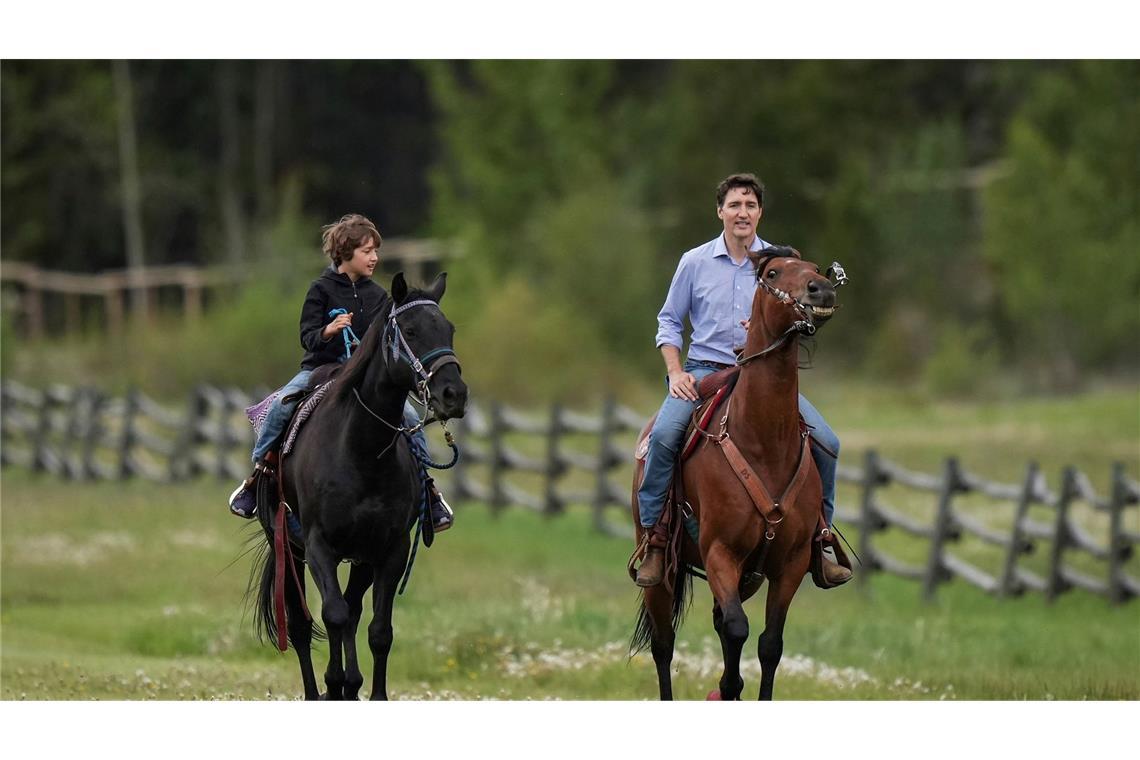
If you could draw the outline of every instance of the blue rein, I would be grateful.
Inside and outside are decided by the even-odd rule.
[[[345,347],[344,362],[350,358],[352,350],[360,344],[360,341],[352,329],[350,324],[341,329],[341,332]],[[336,316],[349,313],[343,308],[337,308],[329,311],[328,314],[329,318],[335,318]]]

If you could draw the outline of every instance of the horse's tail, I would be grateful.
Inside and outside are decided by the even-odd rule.
[[[692,589],[692,577],[688,570],[688,566],[682,561],[677,562],[677,573],[673,586],[671,626],[674,633],[678,630],[687,611]],[[630,657],[649,648],[652,642],[654,624],[644,602],[644,591],[639,596],[637,618],[629,646]]]
[[[260,546],[257,550],[251,570],[246,597],[252,600],[251,606],[254,619],[254,627],[259,640],[276,645],[278,633],[275,605],[276,586],[275,581],[275,550],[273,544],[264,538],[264,534],[259,534]],[[323,640],[326,635],[320,625],[314,622],[312,632],[313,640]],[[291,592],[286,589],[287,611],[292,612],[288,603]],[[284,550],[292,551],[287,544]],[[287,578],[287,583],[292,579]]]
[[[277,642],[277,626],[274,605],[275,577],[275,552],[271,543],[263,539],[251,569],[247,595],[255,595],[252,606],[255,630],[260,641]]]

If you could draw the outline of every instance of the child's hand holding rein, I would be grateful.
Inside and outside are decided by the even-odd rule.
[[[351,326],[352,317],[352,313],[338,315],[328,324],[324,328],[322,332],[322,338],[327,341],[333,338],[345,328]]]

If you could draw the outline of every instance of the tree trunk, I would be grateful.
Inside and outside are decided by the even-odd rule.
[[[254,129],[253,152],[256,213],[256,251],[259,258],[264,258],[268,253],[270,244],[269,235],[274,213],[273,153],[275,122],[276,91],[279,65],[277,61],[257,61],[256,81],[254,103]]]
[[[134,119],[132,83],[129,64],[126,60],[115,60],[112,65],[114,90],[116,101],[120,159],[119,164],[123,219],[125,235],[127,267],[130,278],[132,294],[132,309],[135,317],[145,317],[148,311],[147,295],[144,270],[145,262],[141,206],[141,195],[137,153],[137,142]]]
[[[221,61],[218,65],[218,94],[219,100],[221,159],[219,170],[219,194],[227,262],[236,269],[244,263],[244,241],[243,218],[238,178],[240,155],[240,136],[237,97],[237,64],[233,61]]]

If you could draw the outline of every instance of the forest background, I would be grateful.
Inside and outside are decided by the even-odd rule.
[[[11,293],[5,295],[0,363],[5,378],[138,387],[174,399],[199,382],[273,387],[294,373],[300,355],[295,324],[305,289],[322,268],[318,228],[351,210],[369,215],[387,238],[432,238],[446,255],[438,267],[450,271],[445,310],[459,328],[456,346],[474,390],[522,402],[594,402],[602,392],[659,397],[662,366],[653,345],[655,317],[681,252],[717,235],[714,185],[731,171],[755,171],[768,186],[760,236],[795,246],[821,265],[838,259],[850,275],[840,314],[819,337],[814,363],[822,374],[902,387],[927,396],[1004,396],[1075,391],[1102,382],[1136,378],[1140,324],[1140,64],[1134,61],[3,61],[0,65],[2,257],[56,271],[97,272],[130,264],[124,156],[134,154],[140,193],[135,262],[230,267],[234,285],[211,292],[204,318],[190,323],[173,310],[111,337],[92,319],[85,333],[27,343]]]

